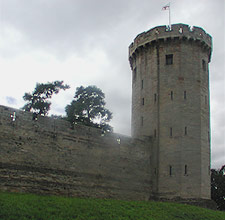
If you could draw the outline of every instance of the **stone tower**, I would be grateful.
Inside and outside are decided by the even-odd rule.
[[[211,36],[206,33],[202,28],[196,27],[191,28],[187,25],[183,24],[175,24],[169,29],[165,26],[158,26],[146,32],[139,34],[129,48],[129,58],[132,71],[132,136],[135,138],[141,138],[145,136],[151,136],[153,141],[152,152],[150,159],[151,163],[151,178],[152,196],[159,198],[181,198],[210,199],[210,131],[209,108],[209,78],[208,63],[210,62],[212,43]]]

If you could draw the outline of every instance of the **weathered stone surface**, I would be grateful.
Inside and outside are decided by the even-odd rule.
[[[129,48],[129,57],[131,68],[133,72],[132,92],[132,137],[148,136],[153,137],[152,160],[152,187],[153,192],[157,197],[168,198],[176,197],[189,198],[210,198],[210,149],[209,102],[209,78],[208,65],[211,55],[211,37],[202,28],[195,27],[191,30],[189,26],[182,24],[175,24],[170,31],[166,26],[156,27],[137,36]]]
[[[211,55],[211,37],[200,28],[195,27],[191,30],[186,24],[172,25],[172,30],[168,30],[165,26],[156,27],[137,36],[129,48],[129,58],[133,74],[132,91],[132,138],[117,134],[106,134],[104,137],[99,129],[78,125],[72,130],[68,122],[45,117],[38,117],[37,121],[32,120],[32,114],[0,105],[0,190],[41,193],[85,197],[110,198],[135,200],[161,199],[191,202],[198,204],[203,203],[210,206],[210,139],[209,112],[209,79],[208,65]],[[16,120],[13,119],[12,115],[16,115]]]
[[[48,194],[59,194],[72,196],[131,199],[147,200],[150,195],[151,184],[149,175],[150,163],[149,157],[150,153],[150,143],[142,140],[135,139],[117,134],[108,134],[104,136],[101,135],[101,130],[84,126],[76,125],[73,131],[70,128],[70,124],[63,120],[56,120],[46,117],[39,117],[37,121],[32,121],[32,114],[6,107],[0,105],[0,189],[11,191],[34,192]],[[14,122],[10,116],[16,111],[16,119]],[[120,144],[117,142],[120,138]]]

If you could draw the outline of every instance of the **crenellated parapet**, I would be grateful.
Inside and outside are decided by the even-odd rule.
[[[190,27],[189,25],[183,24],[175,24],[170,28],[167,26],[158,26],[151,29],[138,35],[137,36],[134,40],[134,41],[129,47],[129,58],[132,59],[136,52],[145,47],[153,45],[157,42],[164,42],[174,40],[176,40],[193,41],[199,43],[204,49],[208,51],[209,57],[209,61],[210,61],[212,46],[212,37],[203,30],[202,28],[194,26],[195,27]]]

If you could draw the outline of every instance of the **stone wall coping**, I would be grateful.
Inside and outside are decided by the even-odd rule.
[[[69,133],[72,135],[77,135],[78,133],[81,135],[88,136],[86,137],[100,138],[104,139],[104,138],[116,140],[119,146],[121,142],[131,143],[138,142],[142,142],[149,141],[149,138],[145,137],[141,139],[136,138],[132,138],[132,137],[127,135],[111,132],[107,132],[103,134],[101,129],[83,125],[81,124],[76,124],[74,125],[74,129],[71,129],[71,126],[69,122],[65,120],[61,119],[56,119],[51,117],[45,116],[37,116],[37,120],[32,120],[33,116],[33,112],[27,112],[23,110],[10,107],[6,106],[0,105],[0,121],[1,123],[2,119],[10,121],[8,122],[10,123],[14,123],[15,125],[19,122],[23,124],[26,123],[26,127],[30,126],[32,130],[35,126],[43,130],[49,131],[52,132],[58,132]],[[13,121],[13,116],[15,113],[15,121]]]

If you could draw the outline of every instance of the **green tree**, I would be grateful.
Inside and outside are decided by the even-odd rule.
[[[112,131],[112,127],[108,124],[106,123],[109,122],[112,118],[112,114],[109,110],[105,108],[105,104],[106,104],[104,100],[105,96],[101,89],[100,89],[95,86],[90,86],[86,87],[80,86],[81,87],[77,87],[74,98],[70,104],[66,106],[65,110],[67,114],[68,121],[73,125],[78,122],[88,126],[91,126],[103,129],[103,131]]]
[[[220,211],[221,210],[225,211],[225,166],[224,164],[220,170],[211,169],[211,198],[217,203],[217,207]]]
[[[23,97],[23,98],[27,103],[21,108],[24,109],[26,111],[33,112],[35,116],[36,115],[40,115],[44,116],[48,114],[48,112],[50,109],[51,103],[49,100],[52,96],[53,94],[57,94],[60,90],[61,89],[65,90],[71,87],[67,86],[69,85],[65,85],[64,86],[63,81],[55,81],[53,82],[49,82],[45,84],[41,83],[37,83],[35,88],[33,92],[31,93],[25,93]]]

